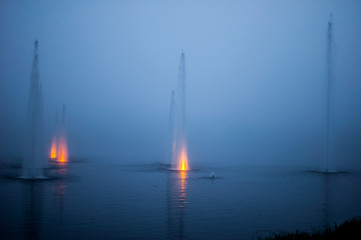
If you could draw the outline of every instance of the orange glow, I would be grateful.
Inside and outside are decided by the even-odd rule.
[[[57,157],[57,151],[56,140],[55,137],[52,141],[50,153],[50,158],[52,159],[56,159]]]
[[[67,162],[68,158],[68,154],[67,145],[65,138],[66,137],[61,137],[59,141],[58,150],[58,162],[62,162],[63,163]]]
[[[187,153],[186,149],[185,144],[183,144],[181,152],[179,159],[179,170],[183,171],[187,171],[188,169],[188,160]]]

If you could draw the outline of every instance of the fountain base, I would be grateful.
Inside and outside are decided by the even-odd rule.
[[[28,176],[18,176],[20,177],[16,177],[16,179],[23,180],[46,180],[50,178],[43,176],[34,176],[36,177]]]
[[[331,175],[343,174],[347,174],[351,172],[343,171],[333,171],[327,170],[329,171],[314,170],[310,170],[306,172],[318,174]]]

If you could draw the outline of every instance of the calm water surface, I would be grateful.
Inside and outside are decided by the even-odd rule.
[[[160,164],[129,165],[103,164],[93,161],[74,161],[65,165],[55,164],[48,171],[52,179],[40,181],[28,181],[11,179],[19,169],[11,165],[2,163],[0,167],[1,172],[0,187],[0,239],[255,239],[259,236],[267,236],[272,232],[284,230],[290,231],[301,230],[309,231],[342,222],[356,216],[361,216],[361,173],[331,174],[327,175],[309,172],[304,169],[265,167],[227,167],[214,169],[203,167],[184,173],[167,170],[167,166]],[[213,180],[209,177],[212,169],[217,177]]]

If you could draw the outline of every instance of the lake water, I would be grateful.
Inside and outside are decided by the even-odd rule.
[[[356,172],[339,174],[323,174],[311,172],[296,168],[256,166],[226,167],[212,169],[206,166],[184,173],[167,170],[167,164],[142,164],[126,165],[101,163],[101,159],[91,160],[75,160],[65,165],[55,164],[47,171],[53,178],[48,180],[36,181],[17,180],[12,178],[20,170],[17,166],[1,163],[0,194],[0,239],[255,239],[259,236],[269,236],[272,232],[301,230],[309,231],[342,222],[356,216],[361,216],[361,174]],[[215,172],[216,179],[211,180],[209,176],[211,171]]]

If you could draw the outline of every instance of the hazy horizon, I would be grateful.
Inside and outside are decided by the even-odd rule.
[[[331,96],[331,160],[337,169],[361,168],[361,69],[359,65],[361,61],[361,1],[196,1],[171,2],[163,1],[34,1],[0,1],[0,8],[0,103],[0,158],[21,157],[24,147],[24,134],[34,42],[39,40],[39,69],[42,86],[47,147],[49,148],[56,115],[65,103],[69,157],[82,157],[118,163],[141,162],[166,162],[167,151],[169,110],[172,90],[176,88],[181,51],[185,52],[186,85],[186,123],[190,166],[199,164],[216,165],[252,164],[322,166],[325,156],[326,57],[327,25],[332,11],[334,22],[334,79]]]

